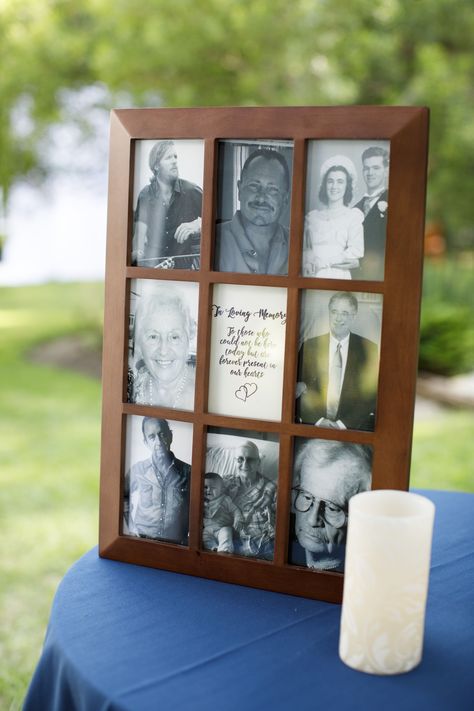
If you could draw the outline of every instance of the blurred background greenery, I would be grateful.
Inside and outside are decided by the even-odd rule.
[[[22,183],[39,184],[54,170],[49,151],[53,129],[72,124],[85,140],[94,132],[93,112],[123,106],[286,105],[362,104],[428,105],[432,111],[427,206],[426,256],[420,346],[420,368],[444,378],[442,387],[449,393],[452,377],[474,371],[474,310],[472,281],[474,216],[471,180],[474,167],[474,52],[474,10],[470,0],[348,0],[342,5],[322,0],[122,0],[0,0],[1,63],[0,84],[0,251],[8,236],[4,227],[12,190]],[[0,289],[0,380],[1,458],[0,517],[3,533],[0,544],[0,709],[18,709],[39,653],[54,590],[69,565],[96,542],[100,427],[100,380],[73,370],[37,362],[37,344],[68,338],[81,354],[96,353],[101,339],[102,283],[48,285]],[[432,403],[416,417],[412,466],[412,486],[474,491],[472,465],[473,411]],[[92,88],[89,110],[79,109],[75,97]],[[81,159],[77,152],[71,155],[71,165]]]

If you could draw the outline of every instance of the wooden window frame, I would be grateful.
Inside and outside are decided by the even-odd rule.
[[[333,439],[373,445],[372,489],[408,489],[417,368],[419,319],[421,296],[428,131],[428,110],[422,107],[348,107],[151,109],[127,109],[112,111],[111,126],[105,301],[99,555],[111,559],[335,602],[342,600],[343,574],[305,569],[287,563],[293,446],[295,437]],[[300,276],[304,208],[307,140],[390,140],[390,208],[388,216],[384,281],[320,279]],[[374,292],[383,295],[383,313],[375,431],[331,430],[294,422],[300,292],[305,289],[348,290],[356,292]],[[226,273],[212,270],[217,188],[217,153],[219,139],[292,139],[294,143],[290,220],[290,250],[287,276]],[[288,291],[282,417],[280,422],[240,419],[207,412],[212,292],[213,284],[218,283],[283,287]],[[203,477],[207,427],[220,427],[278,433],[280,446],[274,562],[204,551],[201,542]],[[133,199],[134,143],[143,139],[199,139],[204,141],[204,175],[201,249],[201,270],[159,270],[130,266]],[[195,406],[192,412],[127,403],[129,290],[132,278],[197,282],[199,286],[198,327]],[[189,546],[185,547],[121,534],[126,419],[128,415],[150,415],[194,424],[190,505]]]

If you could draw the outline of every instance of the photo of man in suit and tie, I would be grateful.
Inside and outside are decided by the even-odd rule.
[[[388,150],[380,146],[370,146],[362,152],[362,172],[366,188],[365,194],[354,206],[364,214],[363,226],[364,232],[364,257],[360,262],[360,268],[357,273],[357,279],[383,280],[388,207],[388,192],[389,154]]]
[[[331,428],[364,430],[373,431],[375,424],[376,400],[379,365],[378,343],[355,332],[354,325],[359,321],[357,330],[364,330],[364,321],[373,313],[376,322],[381,311],[381,302],[365,309],[364,317],[358,319],[359,300],[352,292],[336,292],[330,297],[328,305],[329,332],[305,338],[303,324],[308,321],[308,313],[312,310],[303,307],[302,330],[303,336],[298,358],[298,380],[296,388],[296,420],[302,423]],[[325,298],[324,292],[312,292],[318,296]],[[380,295],[372,295],[375,300],[381,300]],[[380,333],[380,319],[377,327]]]

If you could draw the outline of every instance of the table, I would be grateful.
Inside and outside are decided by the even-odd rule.
[[[474,495],[421,490],[437,505],[426,626],[424,657],[420,666],[408,674],[388,677],[371,676],[349,669],[338,658],[340,606],[101,559],[93,548],[69,570],[56,592],[43,651],[25,700],[24,711],[268,711],[305,711],[358,709],[435,711],[440,710],[461,711],[474,708]]]

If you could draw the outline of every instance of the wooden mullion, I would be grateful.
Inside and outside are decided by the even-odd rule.
[[[111,117],[108,226],[103,371],[103,397],[99,549],[102,556],[134,563],[337,602],[341,600],[343,575],[327,571],[322,573],[287,564],[294,445],[296,438],[333,440],[359,443],[374,448],[372,488],[408,488],[417,362],[417,332],[421,294],[428,113],[425,108],[367,107],[234,108],[118,110]],[[391,144],[390,190],[384,281],[308,278],[301,275],[308,140],[389,140]],[[383,305],[376,425],[374,432],[330,429],[294,422],[294,407],[300,324],[300,301],[303,290],[368,292],[382,295]],[[290,213],[290,247],[287,276],[225,273],[213,270],[217,183],[217,156],[219,140],[248,138],[293,141],[293,170]],[[208,411],[213,290],[215,284],[284,288],[287,292],[281,420],[263,420],[219,415]],[[277,435],[279,443],[278,484],[275,545],[273,562],[214,553],[201,549],[204,476],[208,428]],[[200,270],[164,270],[130,266],[132,234],[134,154],[137,139],[199,139],[204,141],[203,199]],[[127,403],[128,338],[131,279],[196,283],[199,289],[195,403],[192,411]],[[192,424],[193,432],[189,546],[182,546],[123,535],[121,528],[126,431],[130,417],[149,416]]]
[[[293,440],[290,436],[286,434],[280,436],[279,447],[278,492],[277,499],[276,529],[274,561],[275,565],[282,566],[285,564],[287,556],[289,529],[290,499],[291,480],[292,476]]]

